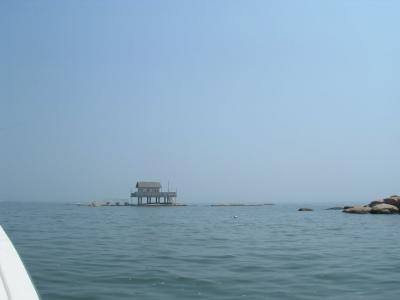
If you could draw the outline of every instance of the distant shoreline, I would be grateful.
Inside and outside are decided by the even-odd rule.
[[[212,204],[209,206],[213,207],[217,207],[234,206],[270,206],[275,204],[271,203],[257,204],[243,204],[239,203],[237,204]]]

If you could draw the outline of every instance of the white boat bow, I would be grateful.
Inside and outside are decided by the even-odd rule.
[[[0,227],[0,300],[39,300],[39,296],[25,267],[16,250],[11,241],[1,226]]]

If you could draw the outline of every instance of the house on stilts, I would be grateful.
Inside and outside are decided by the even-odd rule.
[[[174,205],[177,197],[177,192],[172,192],[168,191],[163,193],[160,182],[151,182],[141,181],[136,183],[137,192],[131,193],[131,199],[137,198],[137,206],[148,205]],[[147,200],[143,203],[143,199]]]

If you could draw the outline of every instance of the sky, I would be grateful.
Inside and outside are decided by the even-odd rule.
[[[310,1],[303,0],[249,1],[4,1],[0,5],[0,201],[86,202],[95,200],[128,198],[137,181],[160,181],[165,189],[178,190],[178,202],[190,203],[273,202],[331,202],[364,203],[400,192],[400,83],[400,34],[399,1],[378,0]]]

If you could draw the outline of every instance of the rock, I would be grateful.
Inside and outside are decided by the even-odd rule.
[[[392,196],[385,198],[382,200],[377,200],[373,201],[368,205],[371,207],[373,207],[380,204],[387,204],[395,206],[400,209],[400,197],[396,195],[392,195]]]
[[[372,207],[379,204],[383,204],[384,203],[383,200],[376,200],[374,201],[373,201],[369,203],[369,207]]]
[[[366,214],[371,212],[371,208],[367,206],[368,207],[362,206],[352,206],[354,207],[350,207],[343,209],[343,212],[347,213],[360,214]]]
[[[382,201],[386,204],[388,204],[396,206],[398,208],[400,208],[400,197],[399,197],[395,195],[388,198],[386,198]]]
[[[400,213],[400,196],[394,195],[391,196],[386,198],[382,200],[375,200],[371,202],[367,205],[361,206],[356,206],[352,207],[346,206],[344,207],[343,212],[352,213],[357,213],[361,214],[365,213],[380,214],[387,214]]]
[[[398,205],[398,201],[396,199],[392,198],[385,198],[383,201],[383,203],[391,205],[396,206]]]
[[[325,209],[326,210],[342,210],[345,208],[343,207],[333,207]]]
[[[373,214],[390,214],[397,213],[399,212],[399,208],[393,205],[388,204],[384,203],[385,204],[379,204],[372,207],[370,212]]]
[[[298,211],[313,211],[313,209],[309,208],[299,208]]]

